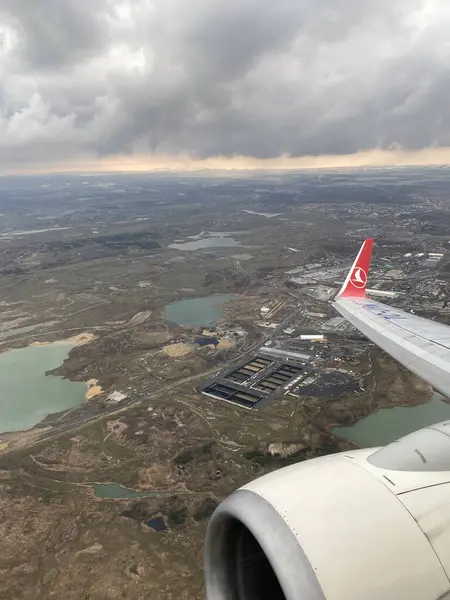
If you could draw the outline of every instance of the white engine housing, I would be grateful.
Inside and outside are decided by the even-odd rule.
[[[209,523],[205,545],[205,579],[207,600],[440,600],[450,598],[450,421],[423,429],[380,449],[366,449],[314,459],[276,471],[250,483],[234,493],[217,508]]]

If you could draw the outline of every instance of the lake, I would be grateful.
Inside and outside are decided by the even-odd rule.
[[[111,483],[101,484],[95,483],[91,485],[94,492],[97,497],[105,499],[130,499],[152,497],[171,495],[173,492],[163,492],[141,491],[132,490],[117,484]]]
[[[0,380],[2,385],[0,397],[0,433],[30,429],[50,414],[70,409],[85,403],[86,383],[74,382],[55,376],[46,376],[45,372],[61,365],[73,346],[69,343],[54,343],[49,345],[33,346],[0,353]]]
[[[164,320],[176,323],[181,326],[186,327],[207,327],[212,325],[223,317],[222,305],[234,299],[234,294],[218,294],[204,297],[188,299],[177,301],[167,305],[164,312]]]
[[[190,236],[191,241],[170,244],[169,248],[192,251],[200,249],[209,248],[231,247],[242,246],[242,243],[233,238],[230,233],[224,232],[220,232],[214,233],[210,232],[203,237],[203,233],[196,236]]]
[[[430,402],[416,406],[406,407],[395,407],[382,409],[360,420],[352,427],[338,427],[333,429],[333,433],[363,447],[381,446],[389,443],[420,428],[442,421],[450,419],[450,405],[442,401],[440,394],[434,394]]]
[[[162,517],[154,517],[146,521],[146,525],[151,528],[155,531],[159,532],[162,531],[166,531],[167,529],[166,523]]]

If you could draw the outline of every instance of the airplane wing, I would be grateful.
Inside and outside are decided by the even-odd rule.
[[[363,244],[347,277],[333,304],[337,311],[368,338],[408,369],[423,379],[439,392],[450,398],[450,327],[389,306],[366,297],[365,292],[372,250],[373,239],[367,239]]]
[[[450,600],[450,420],[417,431],[381,448],[358,449],[306,460],[267,474],[233,493],[215,510],[208,524],[205,546],[204,574],[207,600],[253,599],[294,600],[301,598],[312,600],[445,600]],[[337,310],[370,339],[441,392],[450,397],[450,328],[367,298],[365,292],[373,240],[365,241],[334,303]]]
[[[253,599],[294,600],[301,598],[312,600],[421,600],[450,599],[450,420],[417,431],[381,448],[357,449],[303,461],[270,473],[236,491],[219,505],[209,521],[206,535],[204,569],[207,600]],[[373,240],[365,241],[334,303],[336,309],[371,340],[442,393],[450,397],[450,327],[411,314],[367,298],[365,292]]]

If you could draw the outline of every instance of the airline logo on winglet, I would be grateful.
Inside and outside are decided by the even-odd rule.
[[[373,242],[374,240],[371,238],[364,241],[356,258],[352,267],[349,272],[343,285],[337,296],[338,297],[365,297],[365,290],[367,282],[371,258]]]
[[[367,281],[367,275],[365,271],[360,267],[356,267],[353,271],[351,277],[350,276],[350,281],[353,286],[357,288],[365,288]]]

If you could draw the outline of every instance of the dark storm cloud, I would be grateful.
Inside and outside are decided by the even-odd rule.
[[[64,67],[69,67],[76,61],[85,60],[100,50],[107,40],[107,32],[104,9],[108,7],[104,0],[91,0],[84,2],[77,0],[2,0],[0,12],[17,32],[19,40],[17,50],[18,57],[23,61],[23,67],[31,70],[38,69],[56,69]]]
[[[45,0],[3,0],[0,6],[0,85],[2,89],[2,112],[0,116],[0,159],[5,163],[80,156],[94,152],[102,155],[127,153],[188,154],[201,158],[216,155],[244,155],[270,157],[288,153],[293,155],[350,153],[365,149],[398,146],[414,149],[435,145],[450,145],[449,61],[448,28],[450,24],[450,8],[446,0],[262,0]]]

